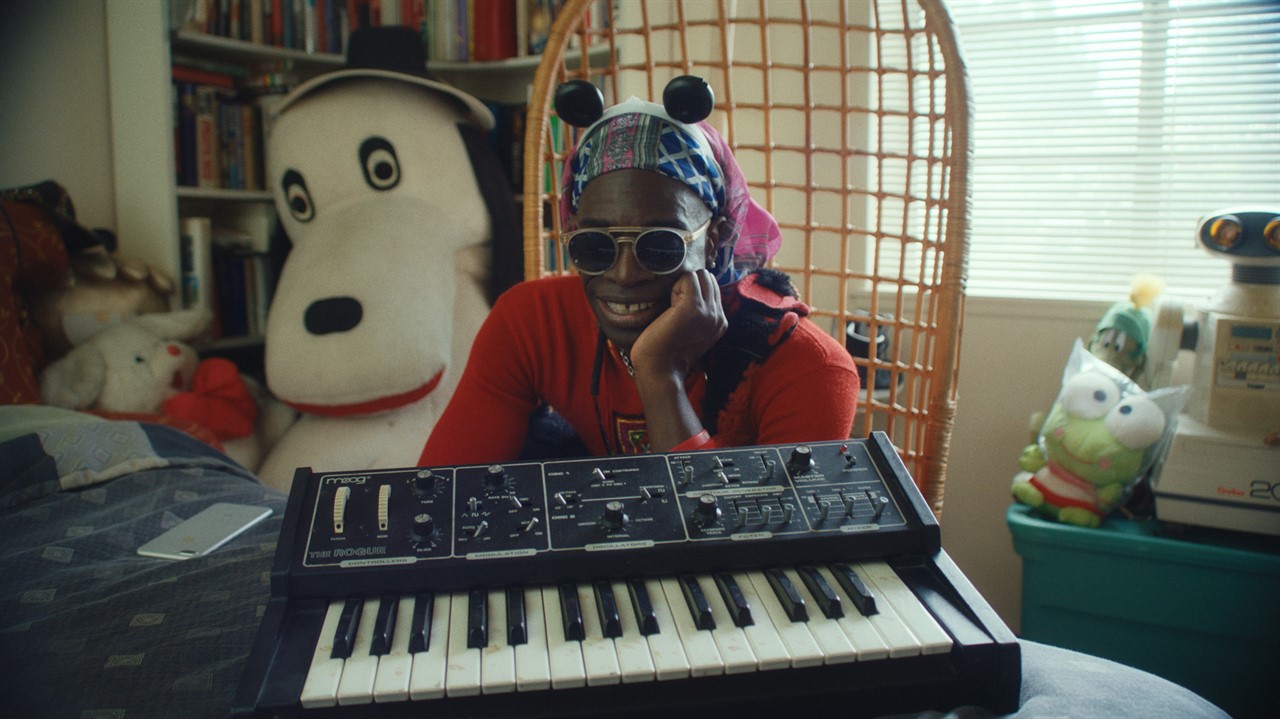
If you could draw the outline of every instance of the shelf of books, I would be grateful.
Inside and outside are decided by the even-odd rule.
[[[550,26],[563,0],[191,0],[185,17],[174,18],[170,37],[175,187],[179,224],[179,254],[184,306],[205,308],[215,315],[211,331],[201,349],[215,352],[260,344],[278,270],[272,263],[272,240],[278,229],[269,180],[265,176],[265,144],[273,105],[300,83],[319,74],[343,68],[349,34],[359,27],[400,24],[419,30],[429,72],[487,102],[497,122],[490,140],[517,197],[522,193],[524,119],[529,91]],[[606,11],[607,0],[601,0],[599,12]],[[593,59],[607,47],[591,51]]]

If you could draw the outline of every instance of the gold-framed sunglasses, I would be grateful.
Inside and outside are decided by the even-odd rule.
[[[709,218],[703,225],[691,231],[677,228],[616,226],[584,228],[561,234],[561,241],[567,249],[570,259],[579,272],[588,275],[600,275],[612,268],[618,259],[621,243],[631,243],[638,264],[647,272],[657,275],[665,275],[677,271],[684,263],[689,245],[704,236],[711,223]]]

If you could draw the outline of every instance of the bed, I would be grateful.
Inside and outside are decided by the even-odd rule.
[[[262,485],[251,473],[199,440],[168,426],[115,420],[41,406],[0,406],[0,702],[6,716],[94,719],[226,717],[269,594],[268,579],[286,496]],[[1226,717],[1224,713],[1191,692],[1152,675],[1111,662],[1031,642],[1023,642],[1022,705],[1013,717],[1112,716]],[[136,547],[217,501],[271,507],[273,515],[209,556],[181,562],[139,557]],[[993,716],[978,707],[940,708],[923,716],[964,718]]]

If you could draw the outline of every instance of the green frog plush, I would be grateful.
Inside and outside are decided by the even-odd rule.
[[[1134,483],[1150,468],[1157,447],[1179,405],[1182,389],[1164,390],[1148,395],[1116,370],[1085,351],[1078,341],[1060,392],[1039,433],[1038,442],[1025,447],[1018,461],[1022,471],[1014,479],[1012,492],[1015,499],[1058,521],[1085,527],[1097,527],[1103,518],[1124,500]]]

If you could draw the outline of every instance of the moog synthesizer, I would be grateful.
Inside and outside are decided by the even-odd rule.
[[[635,716],[719,709],[754,717],[798,709],[834,709],[844,716],[980,705],[1003,713],[1017,708],[1022,668],[1016,639],[941,548],[939,526],[886,436],[877,432],[867,439],[691,452],[447,467],[317,473],[299,468],[288,501],[271,581],[271,596],[236,699],[235,715],[258,717]]]

